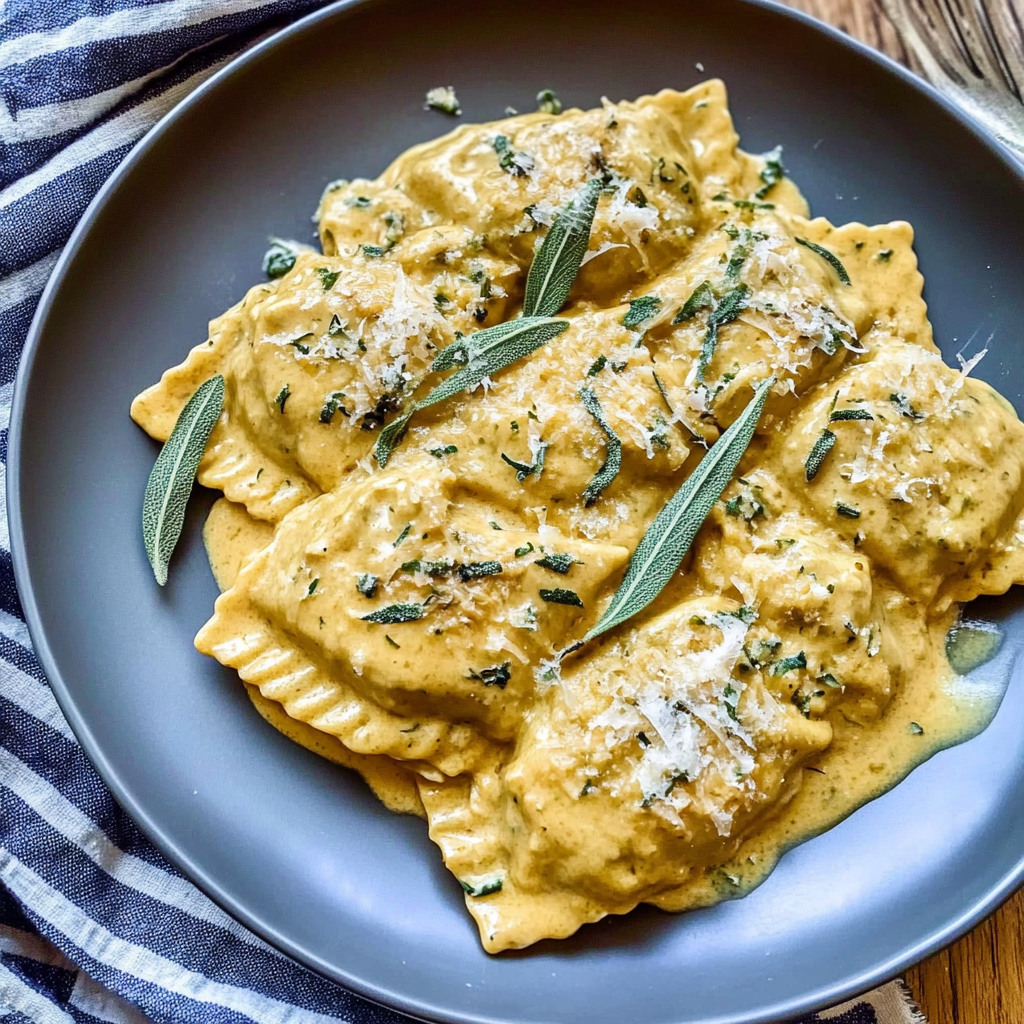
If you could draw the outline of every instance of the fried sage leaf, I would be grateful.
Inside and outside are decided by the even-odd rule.
[[[664,507],[643,536],[631,559],[622,583],[600,619],[571,650],[605,632],[641,611],[655,599],[674,574],[709,512],[719,499],[751,441],[769,391],[776,380],[772,376],[760,384],[747,407],[704,457],[696,469]]]
[[[851,280],[844,266],[837,256],[829,250],[819,245],[804,238],[799,237],[795,237],[795,242],[808,248],[827,262],[833,269],[842,283],[847,286],[851,285]]]
[[[584,492],[584,507],[590,507],[595,503],[600,495],[613,481],[621,468],[622,458],[622,443],[607,421],[599,401],[593,390],[589,388],[582,388],[578,394],[585,408],[594,418],[605,435],[607,455],[604,463]]]
[[[170,559],[181,534],[187,504],[198,467],[204,453],[209,436],[222,411],[225,392],[225,380],[220,374],[203,383],[185,405],[168,440],[157,457],[148,481],[143,502],[142,519],[144,546],[158,584],[166,584]]]
[[[805,478],[807,482],[813,481],[822,467],[826,457],[836,442],[836,434],[827,427],[815,442],[805,462]]]
[[[382,431],[374,448],[374,456],[380,466],[384,467],[407,430],[408,424],[415,412],[443,401],[461,392],[474,389],[484,379],[503,369],[534,351],[568,328],[568,320],[545,317],[523,317],[474,333],[466,338],[468,363],[441,383],[403,415],[394,420]]]
[[[575,280],[588,247],[592,225],[601,188],[601,181],[592,178],[576,197],[568,203],[551,226],[532,263],[527,280],[523,309],[524,317],[549,317],[558,312],[564,304]]]

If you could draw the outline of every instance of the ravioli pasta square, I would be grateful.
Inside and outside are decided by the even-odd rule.
[[[529,945],[647,902],[674,912],[741,896],[763,881],[785,849],[830,827],[937,751],[981,731],[995,710],[962,687],[945,653],[963,603],[1024,581],[1024,429],[1010,403],[973,374],[977,359],[946,366],[932,337],[909,224],[835,226],[811,213],[778,152],[755,157],[740,150],[721,81],[564,114],[539,112],[457,130],[404,152],[378,179],[332,182],[316,211],[322,252],[282,244],[270,279],[212,323],[208,339],[133,403],[132,417],[156,439],[167,440],[187,400],[210,376],[223,376],[226,400],[197,472],[200,482],[223,492],[205,527],[210,562],[223,593],[195,645],[239,673],[259,714],[291,739],[361,774],[389,810],[423,816],[490,953]]]

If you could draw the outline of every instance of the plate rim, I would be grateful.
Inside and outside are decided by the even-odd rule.
[[[365,999],[423,1021],[451,1024],[509,1024],[511,1018],[475,1013],[453,1013],[402,993],[364,980],[308,951],[258,918],[219,887],[198,864],[194,863],[128,794],[81,715],[49,645],[31,580],[31,569],[26,556],[20,485],[22,434],[29,382],[54,299],[86,236],[113,193],[177,120],[242,68],[321,21],[328,21],[351,10],[387,6],[392,0],[337,0],[297,18],[231,59],[161,117],[135,144],[97,191],[63,247],[41,295],[23,347],[16,376],[10,417],[8,455],[5,472],[8,522],[13,571],[33,649],[61,711],[88,760],[119,805],[168,860],[211,901],[260,938],[300,964]],[[905,951],[856,975],[750,1013],[707,1018],[703,1024],[769,1024],[840,1004],[886,983],[963,936],[990,915],[1024,885],[1024,849],[1015,865],[973,905]],[[812,29],[831,43],[865,58],[918,92],[947,113],[1024,184],[1024,163],[948,96],[885,53],[804,12],[774,0],[738,0],[745,4]]]

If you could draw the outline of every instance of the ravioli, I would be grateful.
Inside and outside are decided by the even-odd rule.
[[[205,536],[223,593],[195,645],[238,672],[260,714],[299,743],[362,774],[389,809],[423,815],[490,952],[527,946],[646,902],[674,912],[742,895],[765,878],[784,849],[834,824],[932,754],[980,729],[985,715],[954,692],[942,645],[961,603],[1024,581],[1024,427],[1007,401],[963,367],[945,366],[931,335],[910,224],[834,226],[811,213],[776,154],[742,153],[720,81],[588,110],[529,114],[457,130],[402,154],[378,179],[333,182],[316,211],[323,254],[301,250],[281,279],[258,285],[211,326],[209,338],[133,403],[132,417],[158,440],[167,438],[187,398],[214,373],[226,378],[225,406],[199,469],[199,481],[222,491]],[[599,186],[588,250],[560,314],[564,332],[448,401],[419,408],[389,459],[372,457],[382,433],[445,378],[433,361],[443,349],[471,351],[473,334],[521,315],[530,265],[563,210]],[[638,614],[581,647],[574,644],[599,622],[650,524],[769,377],[775,378],[751,443],[671,581]]]

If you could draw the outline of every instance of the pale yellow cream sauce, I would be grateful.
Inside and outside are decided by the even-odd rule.
[[[721,82],[596,109],[470,125],[404,153],[379,179],[331,185],[318,211],[323,254],[303,253],[283,279],[258,286],[212,325],[209,339],[134,402],[132,416],[155,437],[166,439],[186,399],[215,372],[226,376],[226,405],[200,468],[199,481],[224,492],[205,528],[212,567],[224,592],[196,647],[237,669],[261,715],[296,741],[361,773],[388,808],[424,815],[490,951],[521,947],[646,902],[674,911],[740,895],[765,877],[784,849],[825,829],[894,784],[925,757],[982,729],[994,708],[957,690],[942,647],[960,603],[1024,580],[1024,430],[1011,407],[987,385],[943,364],[931,337],[909,224],[835,226],[813,218],[793,182],[765,180],[766,160],[739,151]],[[384,470],[368,457],[382,425],[435,382],[428,365],[457,336],[517,315],[534,250],[559,209],[594,175],[605,179],[586,261],[565,309],[569,330],[480,389],[421,412]],[[595,624],[653,518],[769,374],[778,379],[747,455],[673,581],[644,612],[557,664],[551,655]],[[679,321],[676,315],[704,281],[717,297],[746,288],[740,316],[722,326],[702,383],[697,371],[709,310]],[[582,496],[607,456],[606,433],[578,400],[581,386],[591,387],[623,449],[617,478],[588,506]],[[424,607],[418,621],[375,625],[364,616],[397,603]],[[804,463],[826,427],[836,441],[811,482]],[[644,324],[623,325],[631,299],[660,299]],[[850,285],[805,241],[826,247],[849,273]],[[543,470],[520,478],[502,456],[529,467],[544,452]],[[519,163],[503,167],[494,141],[501,135]],[[546,600],[556,588],[577,595],[578,605]]]

